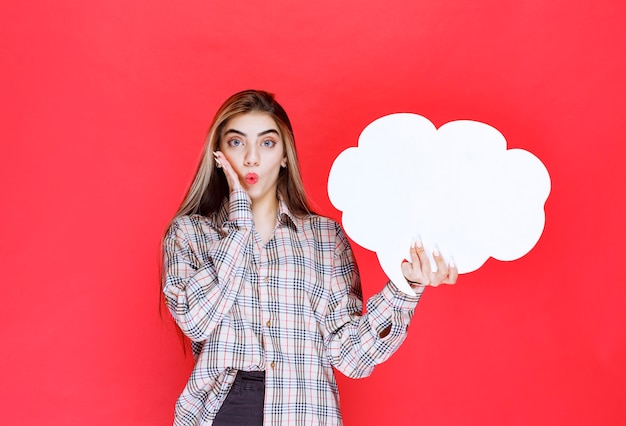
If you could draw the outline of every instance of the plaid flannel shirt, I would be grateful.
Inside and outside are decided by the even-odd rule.
[[[232,192],[219,211],[210,217],[195,215],[178,217],[172,223],[164,240],[165,279],[163,289],[167,306],[178,325],[191,340],[196,362],[187,384],[177,401],[174,425],[210,425],[230,389],[238,370],[266,370],[264,425],[341,425],[338,390],[334,375],[333,367],[352,378],[368,377],[376,365],[387,360],[405,339],[408,325],[419,298],[401,293],[391,281],[367,302],[367,313],[363,314],[359,274],[349,242],[339,224],[328,218],[315,215],[299,218],[291,214],[284,202],[280,202],[277,226],[272,237],[263,246],[258,234],[254,230],[249,198],[243,189]],[[378,334],[389,326],[392,330],[383,339]]]

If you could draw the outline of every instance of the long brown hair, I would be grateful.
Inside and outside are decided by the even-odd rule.
[[[216,212],[220,207],[229,190],[227,181],[222,169],[217,168],[212,152],[219,149],[221,134],[228,120],[238,115],[253,112],[261,112],[269,114],[274,120],[279,128],[284,143],[287,162],[287,167],[280,170],[278,180],[277,191],[285,202],[292,213],[298,216],[304,216],[312,213],[303,185],[296,150],[293,129],[287,114],[283,108],[275,99],[273,94],[258,90],[246,90],[235,94],[228,98],[218,110],[211,125],[205,142],[201,159],[194,178],[175,216],[194,214],[209,215]]]

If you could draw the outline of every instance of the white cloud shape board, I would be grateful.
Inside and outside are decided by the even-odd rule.
[[[413,294],[402,274],[400,266],[403,259],[408,258],[411,241],[420,238],[429,256],[433,270],[437,268],[432,258],[432,252],[436,247],[447,261],[453,260],[461,273],[472,272],[484,264],[489,257],[508,262],[522,257],[532,249],[542,234],[545,222],[544,206],[551,188],[550,177],[544,164],[530,152],[520,149],[507,149],[506,139],[498,130],[484,123],[467,120],[449,122],[438,129],[426,118],[415,114],[401,113],[388,115],[369,124],[360,135],[357,147],[348,148],[335,159],[330,172],[328,186],[330,200],[335,207],[343,212],[342,221],[346,233],[359,245],[376,253],[384,273],[403,291]]]

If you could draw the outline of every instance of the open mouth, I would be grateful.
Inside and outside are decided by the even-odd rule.
[[[249,184],[253,184],[257,183],[258,179],[258,177],[256,173],[247,173],[245,177],[245,181]]]

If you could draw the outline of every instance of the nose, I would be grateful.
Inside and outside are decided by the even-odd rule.
[[[256,147],[252,146],[247,149],[245,154],[244,161],[244,165],[247,166],[258,166],[259,162],[259,156]]]

